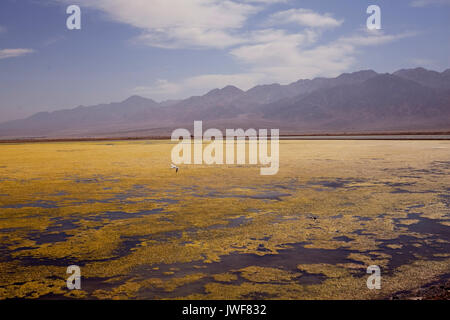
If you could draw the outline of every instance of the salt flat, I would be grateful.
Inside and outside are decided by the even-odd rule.
[[[450,272],[450,141],[326,141],[291,140],[280,142],[280,170],[276,176],[261,176],[257,165],[182,165],[178,174],[170,167],[171,150],[175,144],[169,141],[135,141],[5,144],[0,147],[0,298],[28,297],[33,298],[132,298],[154,299],[177,298],[200,299],[369,299],[388,297],[396,292],[424,285]],[[70,265],[81,266],[82,289],[70,291],[66,288],[66,268]],[[382,271],[382,290],[369,290],[366,285],[368,265],[379,265]]]

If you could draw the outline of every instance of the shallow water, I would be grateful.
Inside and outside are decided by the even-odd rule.
[[[2,188],[0,200],[0,269],[0,298],[30,297],[48,299],[57,298],[86,298],[90,299],[135,298],[241,299],[274,298],[298,299],[381,298],[391,293],[409,289],[450,272],[450,161],[450,141],[302,141],[288,140],[280,144],[280,172],[277,176],[261,177],[256,166],[183,166],[176,175],[167,164],[172,145],[168,143],[116,142],[106,145],[91,143],[0,145],[0,178]],[[365,285],[367,265],[380,265],[383,277],[383,289],[379,292],[369,291]],[[70,292],[65,288],[66,267],[75,264],[82,269],[82,291]]]

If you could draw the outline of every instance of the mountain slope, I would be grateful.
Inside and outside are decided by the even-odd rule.
[[[412,81],[414,81],[428,87],[437,89],[442,90],[446,90],[450,89],[450,69],[445,71],[441,73],[434,71],[427,70],[423,68],[417,68],[415,69],[403,69],[398,71],[392,74]]]
[[[318,78],[310,80],[300,80],[288,85],[273,84],[257,86],[247,91],[243,91],[233,86],[213,90],[202,96],[197,96],[182,100],[158,103],[150,99],[137,96],[133,96],[121,102],[52,112],[42,112],[25,119],[0,124],[0,137],[16,137],[95,136],[101,134],[120,132],[154,132],[158,130],[167,134],[175,127],[190,127],[195,119],[206,121],[207,125],[233,128],[237,126],[246,127],[273,127],[300,132],[311,130],[324,132],[360,130],[394,130],[450,129],[450,69],[441,73],[420,68],[397,71],[392,74],[378,74],[371,70],[343,74],[335,78]]]
[[[277,119],[281,122],[296,122],[300,127],[317,129],[321,127],[338,130],[347,129],[364,129],[387,128],[392,129],[396,127],[410,129],[421,124],[438,123],[450,123],[450,94],[439,92],[432,88],[426,87],[416,82],[393,75],[386,74],[377,76],[355,85],[343,85],[316,91],[306,96],[300,95],[295,101],[284,104],[272,104],[264,108],[264,119]]]

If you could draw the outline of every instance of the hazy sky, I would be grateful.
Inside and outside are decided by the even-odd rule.
[[[375,0],[369,1],[349,0],[79,0],[0,0],[0,122],[23,117],[38,112],[123,100],[131,95],[136,94],[159,100],[188,97],[231,84],[246,90],[255,85],[277,82],[285,84],[304,78],[323,76],[336,76],[341,73],[371,68],[378,72],[391,72],[401,68],[421,66],[439,71],[450,68],[450,0]],[[366,29],[367,7],[372,4],[380,5],[382,15],[382,31],[370,32]],[[81,7],[81,30],[68,30],[66,26],[66,8],[73,3]]]

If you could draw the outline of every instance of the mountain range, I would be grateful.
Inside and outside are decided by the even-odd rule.
[[[215,89],[202,96],[195,96],[187,99],[167,101],[159,103],[151,99],[138,96],[132,96],[121,102],[50,112],[41,112],[24,119],[0,123],[0,138],[6,139],[13,138],[102,137],[120,137],[163,135],[169,135],[173,129],[181,127],[192,128],[194,120],[203,120],[204,127],[229,128],[279,128],[282,134],[293,133],[311,133],[413,131],[437,131],[450,129],[450,68],[442,73],[421,68],[400,70],[390,74],[380,74],[371,70],[367,70],[343,74],[335,78],[317,78],[310,80],[302,80],[286,85],[274,84],[257,86],[247,91],[231,86],[220,89]]]

